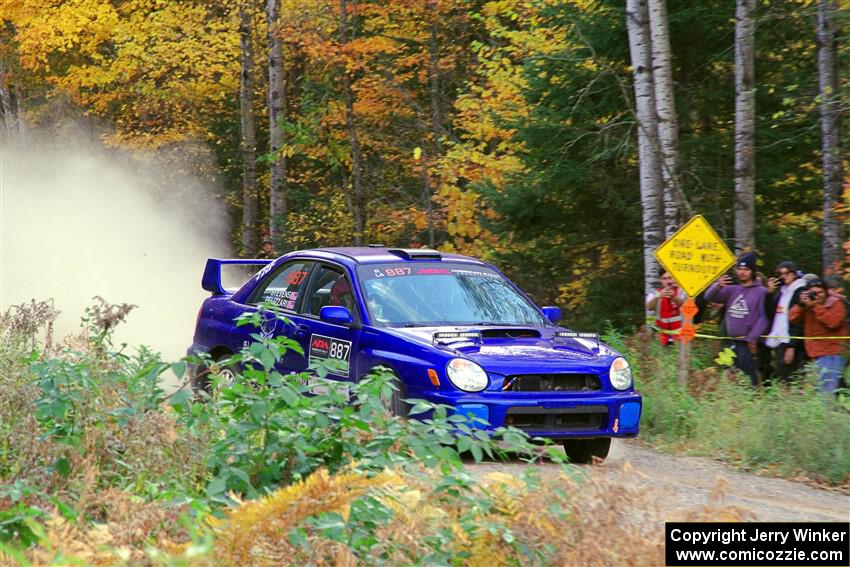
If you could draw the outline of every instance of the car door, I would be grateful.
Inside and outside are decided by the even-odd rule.
[[[341,266],[321,262],[314,269],[298,309],[299,313],[293,318],[298,320],[296,339],[301,342],[309,365],[314,368],[318,365],[323,365],[328,371],[327,377],[344,382],[356,381],[360,370],[357,366],[357,352],[359,336],[359,325],[347,326],[328,323],[320,319],[321,308],[327,305],[340,305],[348,308],[356,323],[361,320],[356,305],[349,276]],[[347,383],[342,390],[348,393]]]
[[[231,330],[231,343],[235,351],[239,351],[256,340],[250,335],[258,334],[267,337],[285,336],[297,340],[299,335],[298,323],[297,310],[315,264],[313,260],[296,259],[284,263],[266,276],[249,296],[243,308],[246,313],[256,312],[264,304],[271,304],[278,307],[281,315],[290,322],[286,323],[271,313],[264,314],[262,325],[258,328],[252,325],[233,326]],[[294,351],[287,351],[278,364],[278,370],[282,372],[301,372],[307,369],[307,358]]]

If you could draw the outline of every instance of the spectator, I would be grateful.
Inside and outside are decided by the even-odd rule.
[[[757,353],[759,336],[766,330],[768,323],[765,313],[765,298],[768,290],[755,279],[756,254],[747,252],[738,258],[735,269],[736,275],[740,283],[735,284],[729,275],[722,276],[706,291],[706,299],[713,303],[722,303],[726,309],[724,321],[726,332],[731,338],[729,346],[735,353],[735,366],[749,377],[754,386],[759,384]]]
[[[265,238],[262,243],[262,248],[258,253],[257,257],[263,259],[275,259],[279,256],[276,250],[275,250],[273,241],[269,238]]]
[[[806,280],[797,277],[797,268],[792,262],[786,261],[778,264],[774,277],[768,280],[767,288],[769,293],[767,300],[768,317],[772,317],[772,322],[765,344],[773,353],[776,374],[780,381],[786,382],[790,381],[790,377],[801,365],[805,358],[802,339],[793,339],[789,337],[800,337],[803,333],[803,327],[801,323],[790,323],[788,316],[791,307],[799,302],[800,291],[806,286]]]
[[[804,344],[807,354],[815,361],[822,390],[828,393],[834,392],[840,382],[845,363],[844,359],[841,355],[842,339],[817,338],[820,337],[847,336],[848,329],[845,304],[839,296],[830,294],[827,283],[820,279],[812,279],[799,297],[799,302],[791,307],[788,319],[793,323],[802,322],[805,336]]]
[[[646,302],[647,310],[656,312],[657,316],[655,322],[658,328],[663,331],[675,331],[681,328],[682,322],[682,317],[679,310],[681,305],[686,301],[687,297],[683,290],[677,287],[670,273],[666,271],[661,274],[661,287],[654,292],[647,295]],[[673,345],[675,335],[663,332],[659,336],[660,343],[665,346]]]

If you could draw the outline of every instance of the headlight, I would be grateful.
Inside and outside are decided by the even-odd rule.
[[[476,392],[484,390],[488,383],[488,378],[486,372],[477,364],[467,359],[459,358],[453,358],[447,365],[447,374],[452,383],[459,389],[470,392]]]
[[[618,390],[626,390],[632,385],[632,375],[629,364],[624,358],[618,357],[612,362],[609,373],[610,380],[613,387]]]

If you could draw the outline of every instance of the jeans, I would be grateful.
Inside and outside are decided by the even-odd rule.
[[[758,361],[756,355],[750,352],[749,348],[747,343],[742,341],[734,341],[729,346],[735,351],[735,367],[740,370],[749,377],[753,386],[759,386],[758,373]]]
[[[783,382],[790,382],[792,374],[800,368],[805,358],[805,353],[802,346],[793,346],[788,343],[782,343],[774,349],[775,357],[775,368],[777,377]],[[784,359],[786,350],[790,348],[794,348],[794,357],[790,365],[786,364]]]
[[[844,358],[839,355],[826,355],[815,358],[815,362],[818,372],[821,388],[826,393],[833,393],[840,384],[845,364]]]

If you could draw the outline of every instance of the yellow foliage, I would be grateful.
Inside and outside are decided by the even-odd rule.
[[[116,4],[107,0],[73,0],[66,2],[46,2],[39,0],[0,0],[0,10],[15,27],[21,64],[70,97],[88,111],[114,119],[118,129],[117,140],[132,141],[144,146],[154,146],[201,136],[212,115],[222,111],[239,84],[239,44],[236,21],[233,15],[215,7],[172,0],[130,0]]]
[[[310,516],[327,512],[336,512],[347,518],[352,501],[366,492],[370,488],[401,484],[400,476],[391,472],[386,472],[370,477],[354,471],[344,471],[330,477],[325,469],[321,469],[305,480],[281,489],[259,500],[246,502],[229,512],[225,518],[214,523],[216,564],[241,565],[276,565],[291,564],[297,551],[287,538],[288,532]],[[350,564],[350,553],[342,546],[329,545],[326,549],[335,551],[337,559]]]

